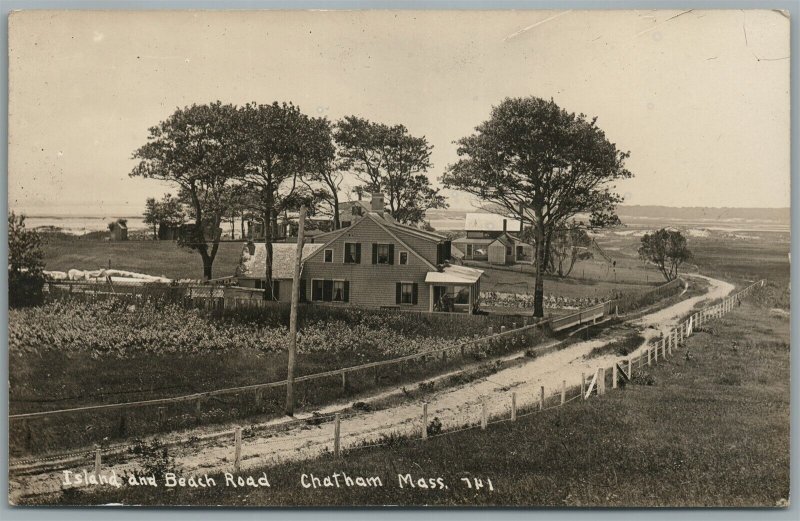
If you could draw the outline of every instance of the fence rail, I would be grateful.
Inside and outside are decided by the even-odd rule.
[[[496,341],[526,333],[548,324],[553,331],[559,331],[610,315],[615,309],[615,301],[609,301],[566,316],[529,324],[527,318],[523,318],[521,323],[512,323],[511,327],[501,326],[497,332],[492,326],[488,327],[488,334],[484,338],[476,336],[471,340],[454,345],[399,357],[352,366],[297,377],[293,380],[298,383],[334,377],[346,378],[348,374],[447,354],[457,350],[463,358],[467,349],[475,346],[490,345]],[[28,420],[77,413],[107,411],[190,402],[216,396],[283,387],[287,385],[287,379],[277,381],[212,390],[173,397],[87,406],[9,415],[9,421]],[[49,291],[54,291],[54,287],[66,284],[72,294],[84,291],[87,283],[63,282],[51,282]],[[212,295],[221,288],[203,286],[176,287],[190,296],[195,292],[206,290],[208,295]],[[647,293],[663,291],[664,287],[672,285],[680,279],[676,279]],[[94,294],[115,294],[97,289]],[[88,283],[89,286],[105,286],[102,284]],[[73,287],[81,288],[73,293]],[[163,291],[160,287],[155,291]]]
[[[505,414],[492,416],[487,413],[487,397],[481,397],[479,416],[453,428],[432,430],[429,416],[428,403],[422,402],[416,435],[412,430],[410,437],[425,440],[478,428],[485,430],[491,425],[506,422],[514,422],[522,418],[562,406],[577,400],[586,400],[605,395],[609,389],[618,389],[628,382],[635,381],[635,376],[647,366],[652,366],[673,356],[673,350],[685,344],[686,339],[694,334],[696,328],[729,312],[755,289],[764,285],[763,279],[711,306],[706,307],[691,314],[661,338],[647,345],[638,355],[616,360],[608,367],[599,367],[587,378],[585,373],[580,374],[579,385],[568,386],[566,379],[562,380],[560,388],[547,392],[542,385],[534,399],[519,407],[520,399],[518,392],[503,392],[501,397],[510,407]],[[378,439],[368,439],[354,435],[350,444],[342,442],[348,440],[347,432],[343,432],[341,421],[343,417],[350,418],[370,413],[356,411],[345,414],[334,413],[316,418],[318,423],[332,423],[329,441],[334,457],[342,457],[351,451],[377,447],[389,444]],[[115,448],[102,448],[98,446],[95,450],[86,450],[36,459],[12,460],[9,467],[12,472],[31,469],[36,464],[57,461],[59,466],[83,461],[92,465],[95,474],[99,474],[102,466],[102,455],[114,452]],[[242,468],[242,428],[237,426],[232,429],[213,435],[216,440],[229,436],[233,441],[231,466],[237,471]],[[270,444],[269,440],[250,443],[253,447]],[[290,420],[289,424],[303,423],[307,420]],[[260,463],[250,458],[250,465]]]

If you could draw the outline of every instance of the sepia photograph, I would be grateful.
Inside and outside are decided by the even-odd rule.
[[[790,505],[790,264],[791,260],[790,13],[779,9],[691,9],[649,10],[18,10],[8,15],[8,324],[8,505],[19,507],[510,507],[543,508],[758,507],[785,512]]]

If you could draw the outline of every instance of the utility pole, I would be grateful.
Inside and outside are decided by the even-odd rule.
[[[304,206],[300,208],[297,239],[297,246],[293,277],[291,306],[290,311],[290,338],[288,356],[287,387],[286,408],[286,414],[290,416],[294,415],[294,402],[293,393],[295,366],[295,362],[297,339],[297,311],[300,289],[300,280],[304,235],[304,224],[306,213],[306,208]]]

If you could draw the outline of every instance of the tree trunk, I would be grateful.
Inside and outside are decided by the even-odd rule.
[[[264,213],[264,240],[266,253],[265,266],[265,283],[264,300],[274,300],[273,287],[272,267],[273,257],[273,245],[272,247],[273,229],[272,223],[273,221],[273,212],[270,210]],[[269,197],[270,201],[273,198]]]
[[[535,225],[536,247],[536,267],[535,278],[534,301],[534,317],[544,318],[543,297],[544,293],[543,288],[543,277],[544,267],[546,260],[546,248],[544,242],[544,231],[541,219],[541,215],[537,215]]]
[[[201,255],[203,263],[203,277],[205,281],[211,280],[213,275],[212,270],[213,264],[213,260],[210,256],[206,254],[201,251]]]
[[[339,204],[338,195],[335,190],[332,192],[333,200],[333,216],[334,220],[333,225],[334,230],[337,230],[341,228],[341,224],[339,210]]]
[[[241,216],[240,226],[241,228],[241,238],[244,239],[246,238],[245,227],[245,219],[244,212]]]

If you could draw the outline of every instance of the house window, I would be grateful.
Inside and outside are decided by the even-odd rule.
[[[345,282],[340,280],[333,281],[332,297],[332,301],[337,302],[344,302],[344,296]]]
[[[349,282],[340,280],[328,280],[314,279],[312,282],[312,301],[333,302],[349,302]]]
[[[471,244],[467,244],[466,247],[466,256],[471,257],[473,256],[473,245]]]
[[[332,263],[333,261],[333,250],[331,249],[326,249],[324,252],[324,262],[327,263]]]
[[[418,296],[418,286],[416,283],[398,282],[396,285],[396,304],[405,305],[413,305],[417,304]]]
[[[372,248],[372,258],[373,264],[394,264],[394,244],[383,244],[373,243]]]
[[[344,263],[357,263],[357,264],[361,262],[361,243],[345,243],[344,254]]]
[[[511,246],[507,246],[506,249],[506,254],[507,256],[511,256],[512,254],[512,248]]]
[[[408,252],[406,251],[401,251],[399,254],[399,264],[402,265],[407,265],[408,263]]]
[[[401,304],[413,304],[413,284],[409,283],[402,283],[401,286]]]

